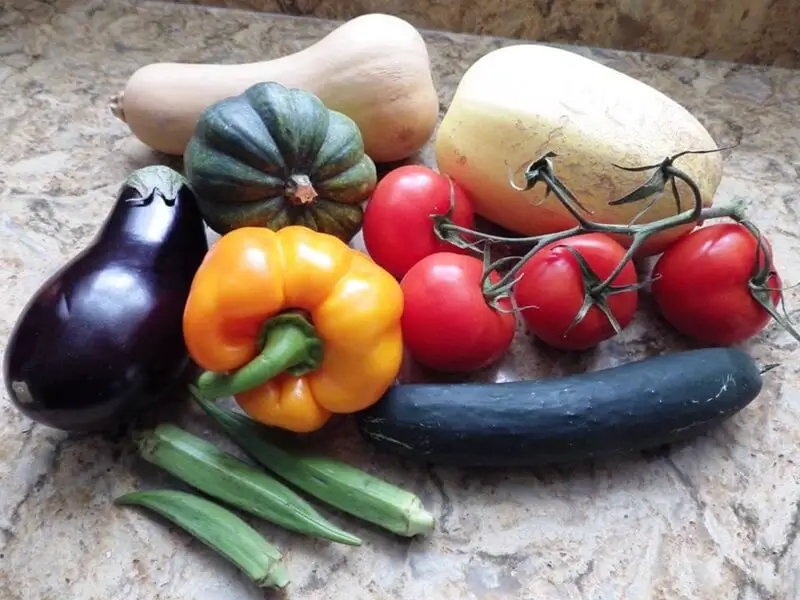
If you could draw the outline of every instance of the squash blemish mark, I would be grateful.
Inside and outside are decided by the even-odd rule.
[[[383,434],[373,432],[371,435],[374,438],[388,442],[392,444],[401,446],[410,450],[414,450],[414,448],[410,445],[390,437]]]
[[[414,137],[415,133],[415,129],[408,125],[403,125],[399,130],[397,136],[397,140],[400,142],[406,143]]]
[[[728,386],[736,383],[734,377],[730,374],[726,375],[718,392],[713,396],[709,397],[706,401],[707,403],[712,402],[720,398],[720,396],[728,390]]]

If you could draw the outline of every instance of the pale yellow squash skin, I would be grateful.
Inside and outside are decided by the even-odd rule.
[[[652,165],[680,151],[713,149],[718,147],[705,127],[682,106],[647,84],[570,51],[534,44],[519,44],[492,51],[475,62],[462,78],[435,138],[435,152],[439,169],[459,182],[474,198],[478,214],[519,234],[536,235],[566,229],[576,223],[552,195],[544,201],[545,187],[541,184],[526,192],[516,191],[509,183],[509,175],[550,150],[559,155],[553,159],[554,172],[593,214],[587,217],[600,222],[627,223],[647,204],[642,202],[616,207],[607,206],[607,202],[624,196],[649,178],[653,171],[631,173],[612,167],[612,163],[628,166]],[[722,175],[722,156],[718,153],[680,157],[674,165],[692,177],[700,188],[705,206],[710,206]],[[641,223],[676,214],[674,197],[670,185]],[[653,237],[642,254],[655,254],[688,229],[684,228]],[[685,184],[678,183],[684,211],[692,205],[692,193]],[[519,186],[524,183],[518,171],[515,180]]]
[[[308,90],[318,96],[328,108],[344,113],[356,122],[362,134],[366,153],[376,162],[397,161],[411,156],[431,138],[438,116],[439,102],[433,82],[426,44],[420,34],[411,24],[397,17],[377,13],[360,16],[344,23],[321,40],[299,52],[273,60],[235,65],[156,63],[142,67],[131,76],[122,92],[111,98],[111,111],[128,125],[135,136],[152,148],[167,154],[182,155],[202,110],[209,105],[228,97],[238,95],[251,85],[264,81],[275,81],[285,86]]]

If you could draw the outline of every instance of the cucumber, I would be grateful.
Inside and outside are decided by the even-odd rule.
[[[457,466],[537,466],[634,453],[693,438],[737,413],[756,398],[762,389],[761,370],[747,354],[734,348],[708,348],[649,358],[609,369],[558,378],[502,383],[404,384],[391,387],[378,403],[355,416],[361,434],[377,448],[428,463]]]

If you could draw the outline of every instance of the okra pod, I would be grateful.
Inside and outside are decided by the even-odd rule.
[[[183,529],[235,565],[261,588],[283,588],[290,582],[279,550],[267,541],[252,527],[229,510],[199,496],[177,490],[148,490],[128,493],[115,499],[115,504],[139,506],[152,510]]]
[[[251,466],[232,455],[219,449],[214,445],[174,425],[161,424],[138,440],[139,452],[144,459],[164,469],[177,478],[208,495],[258,517],[297,532],[345,544],[357,546],[362,543],[359,538],[341,529],[326,519],[311,505],[291,489],[260,469]]]
[[[231,439],[254,460],[288,482],[312,496],[347,513],[406,537],[430,533],[434,528],[434,518],[424,507],[418,496],[345,463],[329,458],[317,456],[296,456],[265,441],[266,428],[243,415],[224,408],[195,394],[195,399],[207,414],[216,421]]]

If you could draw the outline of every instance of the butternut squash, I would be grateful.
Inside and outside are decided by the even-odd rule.
[[[307,90],[319,97],[328,108],[345,114],[355,122],[362,134],[366,153],[376,162],[390,162],[410,157],[429,140],[437,121],[439,104],[433,81],[426,44],[420,34],[411,24],[397,17],[376,13],[357,17],[345,23],[314,44],[296,53],[268,61],[229,65],[213,64],[155,63],[142,67],[129,78],[123,91],[111,99],[111,112],[127,124],[134,135],[151,148],[172,155],[182,155],[196,125],[199,116],[206,107],[228,97],[237,96],[256,83],[274,81],[287,87]]]
[[[546,188],[542,183],[527,191],[518,191],[509,184],[509,174],[551,150],[558,155],[553,160],[554,172],[592,213],[586,218],[605,223],[628,223],[646,206],[646,201],[609,207],[608,202],[621,198],[648,180],[654,171],[632,172],[613,167],[612,163],[632,167],[656,164],[680,151],[717,149],[717,145],[703,125],[686,109],[661,92],[636,79],[572,52],[538,44],[518,44],[492,51],[477,60],[463,75],[435,139],[435,154],[439,169],[459,182],[472,195],[478,214],[515,232],[529,236],[566,229],[576,222],[552,194],[545,199]],[[677,159],[674,165],[690,176],[699,187],[705,206],[710,206],[722,175],[722,161],[719,153],[687,155]],[[670,184],[640,222],[647,222],[676,213],[676,204]],[[688,230],[682,227],[653,237],[641,254],[654,254]],[[682,182],[677,182],[683,210],[687,210],[693,201],[691,190]]]

